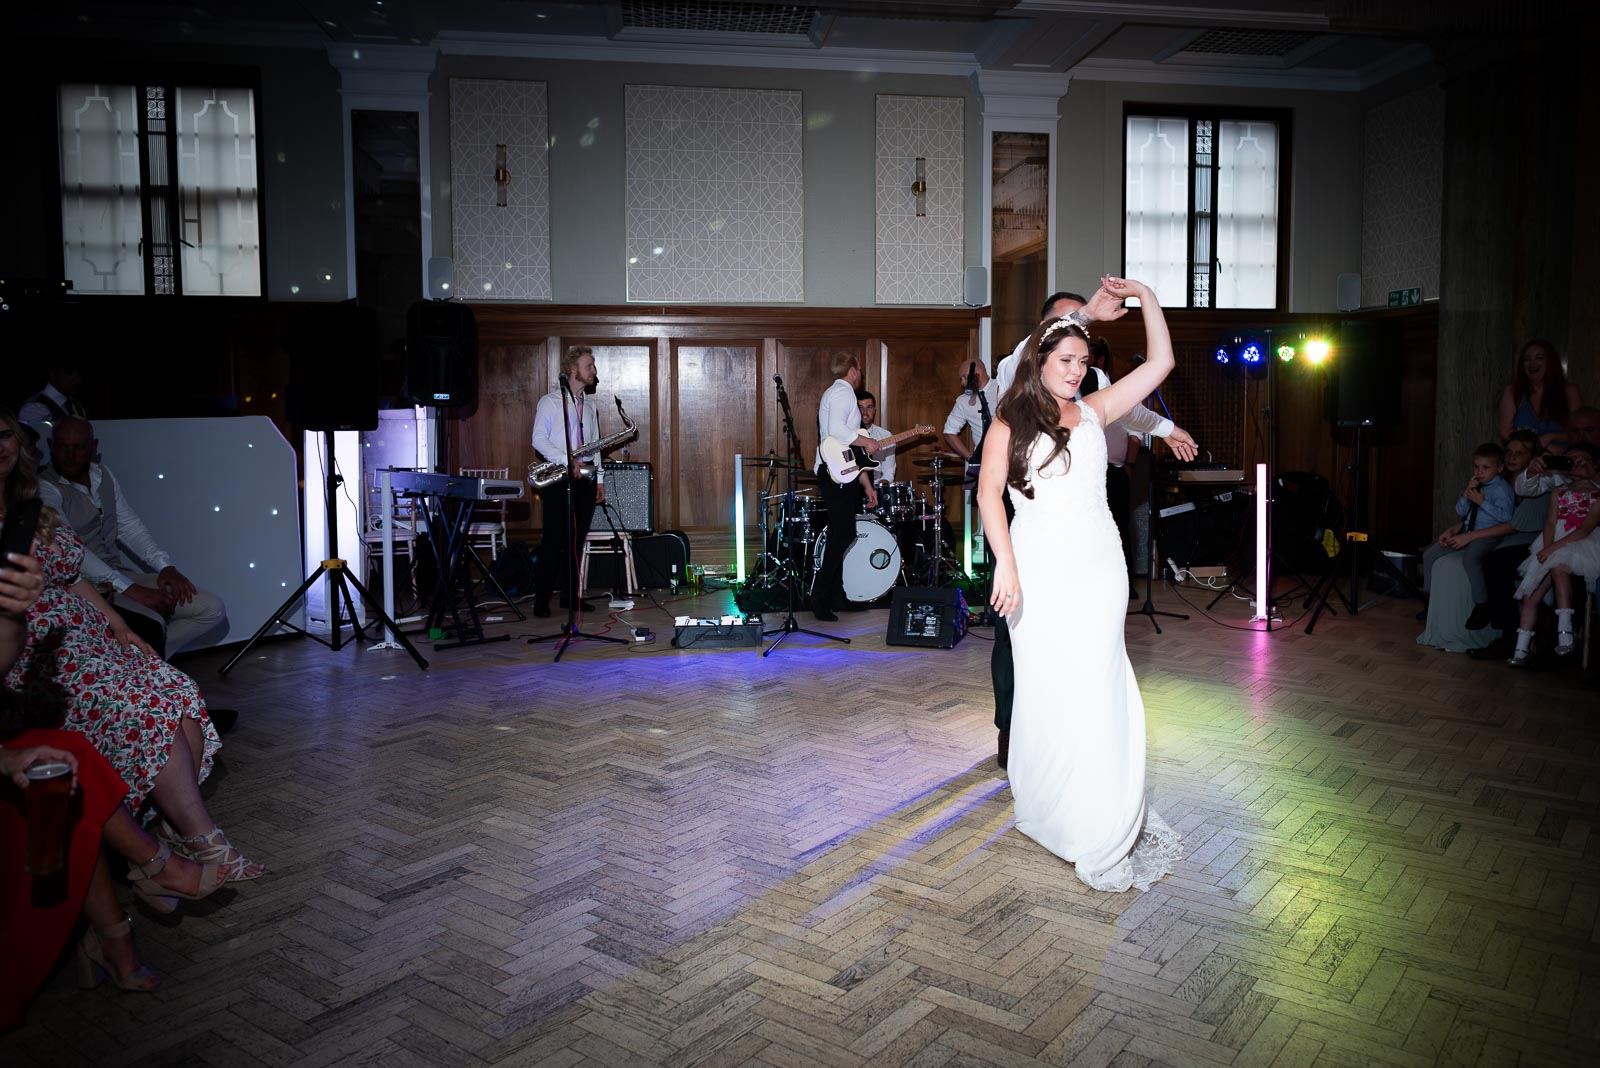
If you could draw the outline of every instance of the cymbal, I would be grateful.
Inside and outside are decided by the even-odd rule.
[[[921,467],[958,467],[964,465],[966,461],[958,454],[947,452],[940,452],[927,459],[914,459],[910,461],[913,465]]]

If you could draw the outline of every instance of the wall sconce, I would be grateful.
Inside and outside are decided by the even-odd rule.
[[[496,144],[496,166],[494,174],[494,179],[497,185],[497,206],[502,207],[507,206],[507,192],[510,179],[510,173],[506,166],[507,158],[506,144]]]
[[[915,159],[915,179],[911,187],[915,200],[915,212],[918,217],[924,217],[926,213],[926,160],[923,156]]]

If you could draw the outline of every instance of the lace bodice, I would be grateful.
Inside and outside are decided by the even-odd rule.
[[[1019,520],[1056,522],[1065,519],[1082,521],[1085,517],[1103,512],[1109,520],[1109,511],[1106,504],[1105,473],[1107,458],[1104,432],[1099,417],[1091,405],[1080,399],[1076,402],[1082,415],[1079,425],[1071,431],[1069,448],[1041,470],[1039,466],[1049,455],[1055,444],[1048,435],[1040,434],[1030,454],[1030,486],[1035,494],[1031,500],[1013,491],[1012,498]]]

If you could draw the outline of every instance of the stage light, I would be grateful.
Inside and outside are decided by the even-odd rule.
[[[1279,359],[1284,362],[1289,362],[1293,360],[1296,354],[1296,349],[1294,345],[1285,343],[1278,346],[1276,352]]]
[[[1313,337],[1306,342],[1305,349],[1305,357],[1313,364],[1319,364],[1330,355],[1331,350],[1328,342],[1319,337]]]
[[[1220,365],[1229,365],[1232,361],[1232,356],[1229,348],[1225,345],[1219,344],[1215,350],[1213,356],[1216,363]]]
[[[1251,366],[1260,365],[1264,359],[1263,346],[1258,342],[1251,340],[1244,345],[1240,352],[1240,359],[1242,363]]]

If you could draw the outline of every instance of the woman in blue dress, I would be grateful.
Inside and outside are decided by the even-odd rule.
[[[1578,389],[1566,381],[1564,369],[1554,346],[1549,341],[1534,339],[1525,344],[1519,354],[1514,381],[1504,389],[1500,404],[1499,425],[1501,442],[1506,441],[1513,430],[1521,428],[1531,429],[1540,436],[1541,444],[1546,447],[1562,441],[1564,426],[1571,412],[1582,405]]]

